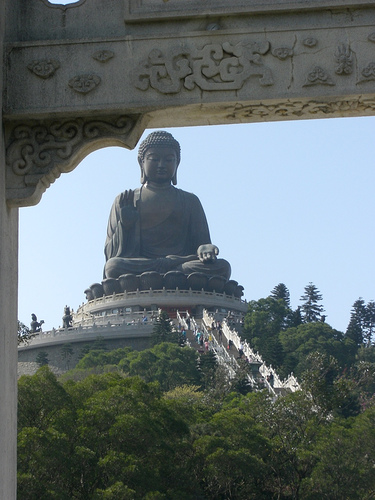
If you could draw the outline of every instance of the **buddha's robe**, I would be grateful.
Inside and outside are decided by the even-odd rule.
[[[211,243],[208,225],[201,203],[195,195],[170,186],[174,199],[173,206],[166,211],[159,210],[156,203],[153,216],[154,224],[150,226],[143,214],[142,205],[142,191],[144,187],[134,190],[134,206],[137,212],[134,224],[126,230],[120,219],[121,213],[120,199],[121,195],[117,196],[112,207],[109,218],[105,248],[106,263],[104,276],[115,278],[127,273],[140,274],[146,271],[157,271],[163,273],[173,269],[189,274],[193,272],[204,272],[211,275],[222,275],[229,279],[230,273],[230,265],[224,259],[218,259],[212,263],[204,264],[197,257],[197,250],[200,245]],[[162,192],[157,194],[162,204]]]

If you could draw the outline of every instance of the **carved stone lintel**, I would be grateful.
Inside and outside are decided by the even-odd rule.
[[[7,199],[10,206],[25,206],[35,204],[39,201],[42,194],[61,173],[71,171],[85,156],[99,147],[115,145],[121,145],[129,149],[134,148],[144,129],[141,115],[125,116],[69,119],[58,121],[46,120],[16,125],[6,124]]]
[[[226,115],[228,120],[241,121],[264,121],[264,118],[280,120],[302,118],[300,119],[319,118],[326,116],[373,116],[375,113],[375,97],[365,99],[337,100],[329,102],[324,102],[317,100],[303,101],[287,101],[278,103],[266,104],[262,103],[245,106],[238,105],[236,108]]]

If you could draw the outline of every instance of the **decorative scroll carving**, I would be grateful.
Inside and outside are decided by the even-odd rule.
[[[209,44],[200,49],[175,48],[164,53],[160,49],[155,49],[150,52],[147,62],[142,62],[135,73],[135,86],[142,90],[146,90],[150,87],[164,94],[178,93],[183,86],[189,90],[193,90],[196,86],[203,90],[213,91],[234,90],[239,90],[251,76],[258,76],[260,85],[266,86],[274,83],[271,70],[263,64],[261,56],[267,53],[269,49],[269,42],[261,42],[239,43],[234,45],[227,42],[222,44]]]
[[[79,118],[75,120],[69,120],[32,125],[16,126],[12,132],[7,150],[6,160],[15,175],[22,176],[28,174],[44,174],[56,164],[67,164],[76,151],[85,144],[105,137],[127,136],[135,124],[134,118],[122,116],[112,120],[96,120]]]
[[[266,116],[271,119],[302,118],[309,118],[327,115],[355,116],[362,115],[373,115],[375,112],[375,99],[359,99],[355,100],[343,100],[331,102],[310,101],[306,102],[302,101],[290,101],[267,105],[265,104],[257,104],[245,106],[239,105],[225,117],[229,120],[244,120],[263,121]]]
[[[335,73],[341,75],[347,75],[353,73],[353,59],[351,50],[349,45],[343,44],[339,45],[337,50],[335,54],[335,58],[337,65],[335,69]]]
[[[59,61],[51,59],[45,59],[41,60],[34,60],[28,65],[28,69],[37,76],[44,79],[47,79],[54,75],[55,71],[60,67]]]
[[[100,50],[96,52],[95,52],[92,57],[96,60],[102,63],[104,63],[108,61],[112,58],[114,57],[114,52],[113,52],[109,50]]]
[[[75,92],[86,94],[90,92],[94,89],[100,84],[101,80],[99,76],[92,74],[86,74],[82,75],[78,75],[69,81],[69,85]]]
[[[316,38],[312,37],[308,37],[304,39],[302,43],[303,43],[303,45],[307,47],[312,48],[316,46],[318,42]]]
[[[336,85],[335,84],[329,76],[325,70],[318,66],[316,66],[312,71],[307,74],[306,80],[303,86],[323,85],[329,85],[331,86]]]
[[[357,82],[360,83],[367,81],[371,81],[375,80],[375,64],[374,62],[370,62],[361,72],[362,78]]]
[[[281,60],[284,60],[293,55],[293,49],[286,47],[279,47],[281,48],[276,48],[272,50],[272,55],[276,57]]]

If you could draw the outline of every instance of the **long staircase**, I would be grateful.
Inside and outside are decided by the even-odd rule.
[[[231,378],[235,376],[236,373],[240,368],[241,359],[245,361],[249,364],[249,368],[248,378],[251,385],[255,390],[266,388],[274,398],[301,389],[297,380],[292,373],[286,380],[281,380],[273,367],[266,365],[259,353],[255,353],[246,341],[242,341],[239,332],[241,323],[236,321],[236,318],[229,318],[222,315],[215,314],[215,317],[205,309],[202,320],[197,320],[190,316],[188,312],[177,312],[177,321],[180,327],[186,331],[186,337],[188,345],[202,353],[206,350],[206,347],[197,342],[196,332],[201,332],[204,339],[209,339],[208,345],[208,349],[214,352],[219,363],[226,368]],[[211,328],[219,321],[221,328],[221,336],[216,328]]]

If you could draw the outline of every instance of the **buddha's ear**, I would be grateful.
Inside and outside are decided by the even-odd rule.
[[[141,178],[140,180],[142,185],[146,184],[147,178],[144,171],[143,167],[141,165]]]
[[[146,183],[147,179],[147,177],[145,175],[143,165],[143,161],[142,159],[138,157],[138,161],[141,171],[141,183],[142,185]]]
[[[172,183],[174,186],[177,185],[177,166],[174,174],[172,177]]]

